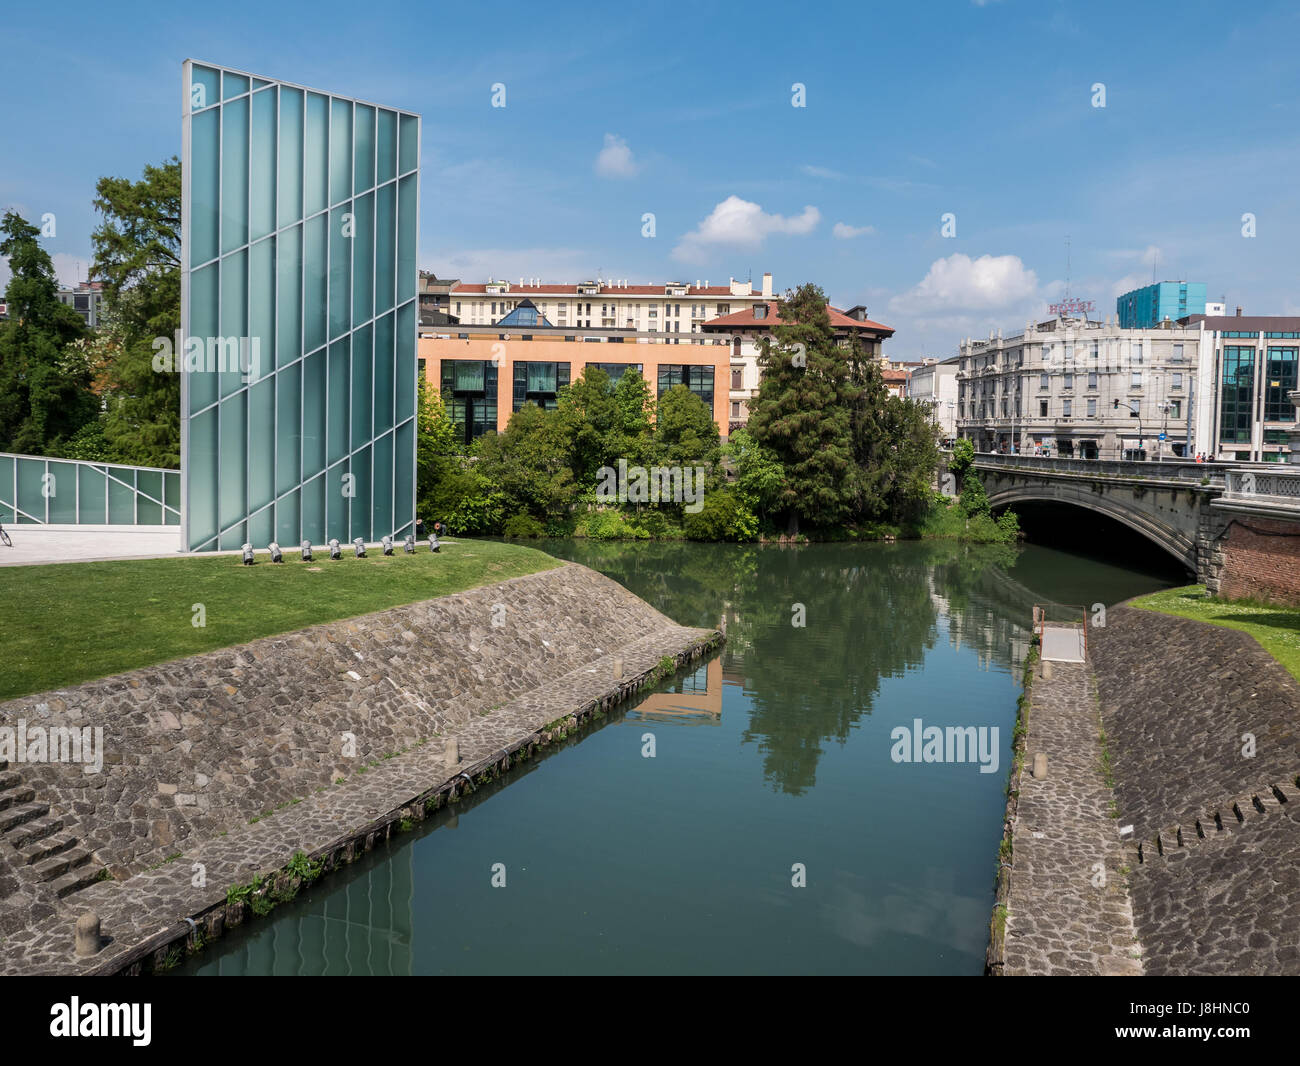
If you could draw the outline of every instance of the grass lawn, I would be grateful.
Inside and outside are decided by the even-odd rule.
[[[338,562],[317,550],[314,562],[302,562],[296,550],[276,566],[261,552],[252,568],[243,566],[238,555],[0,567],[0,603],[4,604],[0,701],[324,623],[428,599],[559,566],[561,562],[531,547],[490,541],[445,541],[442,552],[386,557],[373,548],[366,559],[356,559],[348,548]],[[206,626],[192,625],[196,604],[204,605]]]
[[[1240,630],[1252,635],[1261,646],[1274,657],[1300,682],[1300,610],[1249,601],[1221,601],[1206,598],[1203,584],[1160,591],[1131,601],[1130,606],[1156,611]]]

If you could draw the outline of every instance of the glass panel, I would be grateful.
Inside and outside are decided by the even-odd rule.
[[[278,373],[275,378],[277,410],[276,467],[276,492],[280,495],[299,483],[300,476],[301,436],[301,363]]]
[[[248,496],[250,508],[257,509],[270,503],[274,495],[275,451],[275,383],[273,379],[264,379],[249,390],[249,451]]]
[[[321,476],[308,482],[303,486],[301,496],[301,538],[310,540],[314,545],[323,545],[327,540],[325,533],[325,478]]]
[[[248,241],[248,180],[249,100],[243,99],[222,106],[222,176],[221,199],[222,253],[241,247]]]
[[[15,461],[13,457],[0,456],[0,523],[8,522],[15,523],[14,503],[15,499],[14,485]]]
[[[323,470],[325,463],[326,445],[325,432],[325,402],[326,368],[325,351],[319,351],[305,359],[302,389],[303,405],[302,438],[303,475],[309,477]]]
[[[394,342],[394,317],[390,314],[378,320],[375,325],[374,370],[374,393],[373,398],[375,435],[393,427],[393,396],[395,353]]]
[[[453,362],[454,372],[454,387],[456,391],[471,391],[482,392],[484,388],[484,362],[477,360],[457,360]]]
[[[372,538],[379,539],[393,532],[393,435],[389,433],[376,440],[373,450]]]
[[[217,70],[195,64],[191,66],[190,98],[189,102],[191,110],[195,111],[212,105],[218,102],[219,96],[219,74]]]
[[[400,180],[398,231],[397,284],[397,302],[400,304],[415,297],[417,275],[416,258],[417,229],[416,224],[418,190],[416,176],[411,176]]]
[[[17,506],[20,512],[18,522],[34,521],[41,522],[46,521],[46,502],[42,489],[45,464],[43,460],[19,458],[17,474]]]
[[[554,363],[544,362],[529,362],[527,366],[527,391],[532,393],[541,392],[548,392],[552,393],[556,391],[556,367]]]
[[[278,192],[279,201],[278,221],[281,228],[303,218],[303,93],[298,90],[281,86],[279,90],[279,144],[278,161],[279,169]]]
[[[249,517],[248,523],[249,541],[257,548],[264,548],[275,538],[274,525],[274,508],[268,506]]]
[[[246,76],[225,71],[223,75],[223,98],[228,100],[249,90],[249,82]]]
[[[352,382],[351,399],[351,449],[356,450],[372,438],[372,327],[364,326],[356,331],[351,338],[352,357],[351,362],[351,378]]]
[[[249,360],[250,380],[257,380],[271,373],[275,366],[275,287],[275,238],[271,237],[251,246],[249,250],[250,271],[249,290]]]
[[[220,526],[224,528],[241,521],[247,513],[246,505],[247,437],[246,392],[223,400],[220,406],[220,473],[218,481]]]
[[[136,523],[140,525],[149,525],[158,526],[162,525],[162,516],[163,510],[160,503],[156,503],[142,495],[137,495],[136,502]]]
[[[327,422],[328,462],[333,463],[343,458],[348,452],[349,425],[348,420],[348,402],[350,381],[349,358],[349,340],[345,338],[333,343],[329,350],[328,385],[328,415]]]
[[[396,360],[396,400],[395,417],[398,422],[414,416],[416,403],[416,377],[417,373],[415,356],[416,342],[415,303],[411,302],[402,307],[397,315]]]
[[[106,475],[98,468],[87,466],[80,466],[78,470],[78,522],[82,524],[105,524],[107,495]],[[0,465],[0,497],[9,496],[8,489],[11,482],[4,479],[3,468]],[[0,521],[11,520],[0,512]]]
[[[374,185],[375,156],[375,108],[359,104],[355,108],[354,188],[358,192],[363,192]]]
[[[246,541],[246,520],[241,520],[221,534],[217,546],[219,550],[236,550]]]
[[[276,517],[276,538],[287,551],[291,548],[296,549],[300,542],[300,508],[298,491],[296,489],[278,500],[275,507]]]
[[[264,91],[252,96],[251,156],[252,164],[250,202],[250,239],[255,240],[272,232],[276,227],[276,98],[274,92]]]
[[[414,432],[414,421],[407,421],[396,430],[395,456],[394,537],[400,537],[413,531],[412,498],[415,481]]]
[[[276,304],[278,311],[278,335],[275,351],[276,366],[284,366],[292,362],[302,354],[302,226],[298,225],[281,233],[277,238],[277,285]]]
[[[346,332],[350,327],[351,292],[350,285],[351,244],[348,234],[352,227],[352,219],[344,217],[351,214],[349,204],[334,208],[330,213],[329,313],[329,338],[335,338]]]
[[[136,495],[130,484],[117,479],[122,478],[125,472],[118,470],[108,480],[109,506],[109,524],[131,525],[136,523],[135,503]],[[125,481],[130,482],[130,475],[125,473]]]
[[[190,325],[192,337],[186,339],[196,341],[203,347],[195,354],[186,353],[186,366],[189,410],[191,414],[217,401],[218,381],[216,374],[205,370],[208,338],[216,338],[220,331],[218,289],[219,265],[215,263],[190,274]]]
[[[417,167],[419,148],[418,140],[419,134],[419,121],[416,116],[404,114],[400,116],[400,159],[399,174],[406,174]]]
[[[353,274],[352,297],[352,318],[354,323],[364,323],[372,317],[373,308],[374,250],[374,193],[368,193],[354,201],[354,235],[352,243]]]
[[[137,470],[135,475],[137,491],[161,503],[162,495],[162,475],[161,471]]]
[[[217,360],[216,368],[220,375],[221,394],[224,398],[239,389],[244,383],[244,358],[246,346],[240,343],[247,337],[247,253],[245,249],[221,259],[221,322],[219,343],[214,344],[213,354]]]
[[[352,102],[333,98],[331,105],[330,158],[330,204],[335,205],[351,197],[352,189],[353,156],[352,141]]]
[[[327,262],[327,238],[328,216],[321,214],[305,222],[303,261],[304,285],[304,351],[314,351],[326,342]]]
[[[48,477],[46,490],[48,497],[49,522],[57,524],[75,524],[77,520],[77,473],[75,464],[50,461],[47,470]]]
[[[350,498],[355,487],[349,475],[346,462],[340,462],[326,470],[325,476],[326,530],[328,537],[336,537],[346,545],[351,538],[349,527]]]
[[[328,101],[326,97],[313,93],[307,94],[304,152],[304,215],[310,215],[322,210],[327,206],[328,158]]]
[[[189,537],[188,547],[193,548],[214,537],[217,532],[215,507],[217,476],[217,412],[214,407],[190,419],[187,471],[189,482],[187,513]]]
[[[375,243],[376,248],[375,271],[375,294],[374,311],[377,316],[394,307],[394,293],[396,238],[396,186],[391,184],[379,189],[376,195]]]
[[[191,259],[189,266],[193,267],[215,258],[218,253],[218,201],[220,153],[220,110],[215,109],[193,117],[191,121],[191,188],[190,213]]]
[[[378,114],[377,135],[377,183],[382,183],[396,177],[397,117],[394,112],[381,109]]]
[[[371,488],[371,466],[370,447],[365,447],[354,455],[349,464],[349,472],[354,476],[354,494],[349,501],[350,525],[350,537],[360,536],[368,541],[373,539],[370,510]]]
[[[164,477],[164,503],[168,509],[179,510],[181,497],[180,486],[180,474],[176,472],[165,472]]]

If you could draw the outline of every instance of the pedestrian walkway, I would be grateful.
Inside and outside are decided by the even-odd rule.
[[[12,542],[12,548],[0,544],[0,566],[14,566],[69,562],[99,561],[113,559],[167,557],[180,554],[180,530],[175,526],[144,530],[128,529],[101,531],[51,529],[45,526],[28,524],[12,525],[6,523],[4,527]]]
[[[1013,831],[1011,883],[1005,934],[1004,975],[1139,975],[1143,971],[1127,884],[1126,856],[1113,813],[1113,795],[1105,777],[1099,714],[1091,668],[1086,662],[1064,662],[1051,664],[1051,678],[1037,677],[1032,681],[1024,766],[1020,776],[1017,815]],[[1046,776],[1039,780],[1030,773],[1036,753],[1047,756]]]

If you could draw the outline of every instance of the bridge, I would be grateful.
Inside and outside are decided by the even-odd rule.
[[[1030,501],[1070,504],[1108,517],[1140,533],[1182,563],[1201,582],[1214,586],[1223,560],[1218,542],[1233,520],[1232,502],[1243,495],[1236,475],[1246,471],[1244,464],[1070,459],[979,453],[974,464],[984,484],[992,507],[999,509]]]

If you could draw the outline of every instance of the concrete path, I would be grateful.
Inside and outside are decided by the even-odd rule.
[[[0,566],[11,566],[133,558],[174,557],[180,554],[180,527],[169,527],[163,530],[64,531],[32,525],[7,525],[3,527],[13,542],[13,547],[6,547],[0,542]]]

